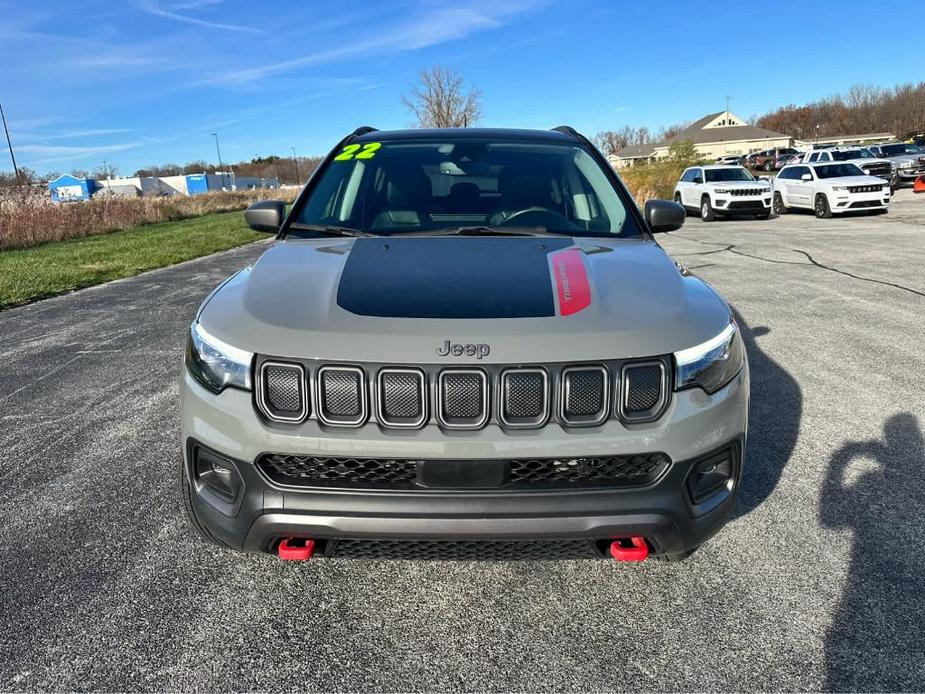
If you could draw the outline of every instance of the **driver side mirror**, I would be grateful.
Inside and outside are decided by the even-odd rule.
[[[814,179],[810,173],[805,173],[801,175],[801,180],[805,182],[810,182]]]
[[[245,211],[245,220],[249,227],[256,231],[267,233],[277,233],[285,217],[286,211],[286,203],[279,200],[262,200],[252,203]]]
[[[703,178],[700,176],[695,176],[692,180],[693,183],[698,184],[703,184]]]
[[[682,227],[686,219],[686,210],[682,205],[666,200],[655,199],[646,201],[644,209],[645,220],[653,233],[673,231]]]

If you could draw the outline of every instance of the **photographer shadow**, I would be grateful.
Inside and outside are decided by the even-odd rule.
[[[853,540],[849,570],[843,594],[825,641],[827,691],[920,691],[925,685],[925,547],[923,476],[925,472],[925,444],[917,418],[908,412],[894,415],[885,422],[883,439],[848,442],[832,456],[820,499],[820,520],[823,527],[852,530]]]

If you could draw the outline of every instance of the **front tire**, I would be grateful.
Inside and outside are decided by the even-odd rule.
[[[772,206],[773,213],[776,215],[783,215],[789,213],[789,208],[784,204],[782,196],[779,192],[775,192],[774,194]]]
[[[686,216],[689,216],[689,212],[687,208],[687,207],[684,206],[680,193],[676,192],[674,195],[674,202],[684,207]]]
[[[716,214],[712,206],[709,196],[703,196],[701,203],[701,219],[705,222],[713,222],[716,218]]]
[[[819,193],[815,199],[814,206],[815,216],[820,219],[828,219],[832,217],[832,212],[825,194]]]

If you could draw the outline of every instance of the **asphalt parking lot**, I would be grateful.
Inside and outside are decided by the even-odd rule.
[[[607,562],[483,563],[336,561],[284,564],[271,557],[244,556],[208,547],[188,535],[174,494],[179,449],[177,399],[182,347],[195,308],[214,284],[262,252],[256,245],[0,314],[0,449],[4,498],[0,513],[0,690],[580,690],[920,690],[925,688],[925,484],[925,355],[925,198],[902,190],[888,216],[821,219],[797,213],[766,221],[734,220],[706,224],[697,219],[659,240],[676,258],[717,287],[736,308],[747,337],[753,384],[746,476],[736,519],[687,563],[626,565]]]

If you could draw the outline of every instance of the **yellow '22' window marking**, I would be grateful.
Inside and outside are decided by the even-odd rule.
[[[351,144],[344,146],[343,151],[334,158],[334,161],[347,161],[353,159],[370,159],[374,157],[376,152],[381,148],[382,143],[377,142],[362,144]]]

